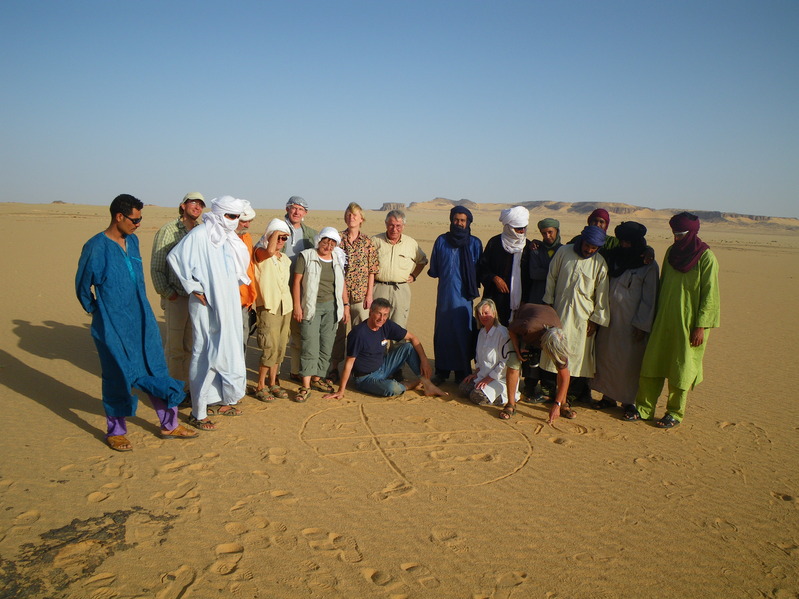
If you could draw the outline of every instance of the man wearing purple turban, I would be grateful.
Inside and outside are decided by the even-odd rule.
[[[636,401],[637,412],[627,420],[652,419],[658,398],[663,387],[664,379],[668,380],[668,398],[665,415],[656,423],[659,428],[671,428],[679,424],[684,416],[688,392],[703,380],[702,362],[709,329],[719,326],[720,308],[717,258],[697,235],[701,223],[695,215],[684,212],[673,216],[669,223],[674,236],[674,244],[667,250],[662,270],[656,313],[651,335],[644,356]]]
[[[606,232],[598,226],[587,226],[583,230],[577,242],[563,246],[556,253],[551,262],[543,302],[553,306],[562,321],[563,329],[569,344],[569,368],[572,379],[569,395],[578,396],[586,390],[586,379],[595,375],[594,335],[598,326],[607,326],[609,322],[607,265],[604,258],[596,252],[605,243]],[[542,353],[540,367],[551,373],[557,373],[557,366],[549,356]]]

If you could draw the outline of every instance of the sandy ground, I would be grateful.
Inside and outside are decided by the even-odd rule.
[[[708,597],[799,597],[799,419],[795,299],[799,294],[799,233],[767,225],[704,225],[701,233],[721,263],[722,327],[710,333],[704,383],[690,395],[685,423],[670,432],[620,420],[620,413],[580,409],[577,419],[547,426],[545,408],[525,404],[509,424],[498,419],[496,408],[479,408],[455,397],[427,398],[411,392],[390,400],[349,393],[345,401],[322,400],[316,393],[306,405],[283,400],[267,405],[246,397],[242,417],[221,419],[219,430],[185,442],[159,440],[153,411],[144,402],[130,424],[131,453],[114,453],[105,446],[98,359],[88,330],[89,319],[75,299],[73,281],[81,244],[108,224],[105,206],[0,204],[1,281],[0,400],[6,417],[0,420],[0,597],[132,598],[401,597],[515,598]],[[415,285],[410,325],[431,353],[436,282],[424,274]],[[428,253],[436,236],[446,230],[446,210],[412,210],[406,230]],[[146,207],[140,237],[146,265],[156,229],[174,215],[175,208]],[[641,214],[660,259],[669,242],[666,218],[657,214]],[[496,211],[479,211],[473,231],[485,241],[500,230]],[[340,213],[310,212],[309,224],[343,226]],[[583,217],[562,218],[565,239],[580,231]],[[259,232],[281,210],[260,210],[252,229]],[[383,214],[367,212],[366,233],[379,233]],[[247,359],[253,381],[258,351],[251,346]],[[163,315],[148,279],[148,292],[159,320]],[[533,222],[549,213],[533,213]]]

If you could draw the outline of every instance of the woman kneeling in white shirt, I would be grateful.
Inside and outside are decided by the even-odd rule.
[[[481,405],[504,405],[508,402],[505,371],[508,354],[513,351],[507,328],[501,325],[498,320],[496,305],[492,299],[484,299],[475,308],[475,315],[478,321],[480,330],[478,335],[475,361],[476,371],[465,378],[459,387],[460,391],[474,403]]]

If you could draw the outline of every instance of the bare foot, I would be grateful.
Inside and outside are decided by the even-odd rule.
[[[447,396],[449,393],[442,390],[429,379],[425,378],[419,378],[421,379],[407,386],[408,389],[422,391],[425,396]]]

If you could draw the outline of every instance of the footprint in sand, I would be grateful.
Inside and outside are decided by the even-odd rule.
[[[108,499],[110,495],[101,491],[96,491],[89,494],[86,498],[89,503],[99,503]]]
[[[296,536],[290,534],[286,525],[275,521],[270,528],[276,532],[271,538],[272,543],[276,546],[284,550],[292,550],[296,548],[298,544],[298,540]]]
[[[216,574],[224,576],[231,574],[236,570],[239,562],[243,555],[244,547],[240,544],[235,542],[219,544],[215,549],[215,553],[217,558],[215,562],[209,567],[209,571]]]
[[[406,481],[396,481],[391,483],[380,491],[370,494],[370,498],[378,501],[410,495],[416,492],[416,489]]]
[[[363,557],[354,538],[341,534],[329,532],[322,529],[314,528],[307,528],[302,531],[302,534],[312,549],[330,553],[346,563],[356,563],[362,561]]]
[[[263,455],[263,459],[271,464],[276,465],[281,465],[286,463],[286,457],[288,453],[287,449],[280,447],[272,447],[274,448],[269,448],[267,452]]]
[[[161,577],[161,583],[165,586],[156,595],[156,599],[179,599],[184,596],[185,592],[193,583],[196,577],[195,571],[187,565],[182,565],[177,570],[167,573]]]
[[[410,588],[404,583],[387,572],[373,569],[374,568],[362,568],[361,573],[366,580],[379,587],[386,592],[392,597],[407,597],[410,592]]]
[[[412,562],[410,563],[405,563],[400,565],[400,568],[415,579],[416,583],[426,589],[434,589],[440,587],[440,581],[433,575],[429,568],[419,563]]]
[[[781,500],[787,502],[796,502],[797,498],[789,494],[778,492],[771,492],[771,496],[776,499]]]
[[[274,490],[269,492],[270,496],[275,499],[284,504],[289,505],[295,504],[298,500],[291,492],[283,490]]]
[[[445,527],[434,527],[431,532],[430,540],[437,544],[441,545],[456,553],[464,553],[470,551],[464,539],[453,529]]]
[[[6,492],[14,483],[14,481],[7,479],[2,479],[4,480],[0,480],[0,493]]]
[[[511,571],[509,572],[497,572],[484,575],[481,586],[485,588],[493,586],[493,592],[487,595],[482,595],[487,599],[509,599],[514,593],[517,587],[523,584],[528,578],[528,573],[519,571]]]

